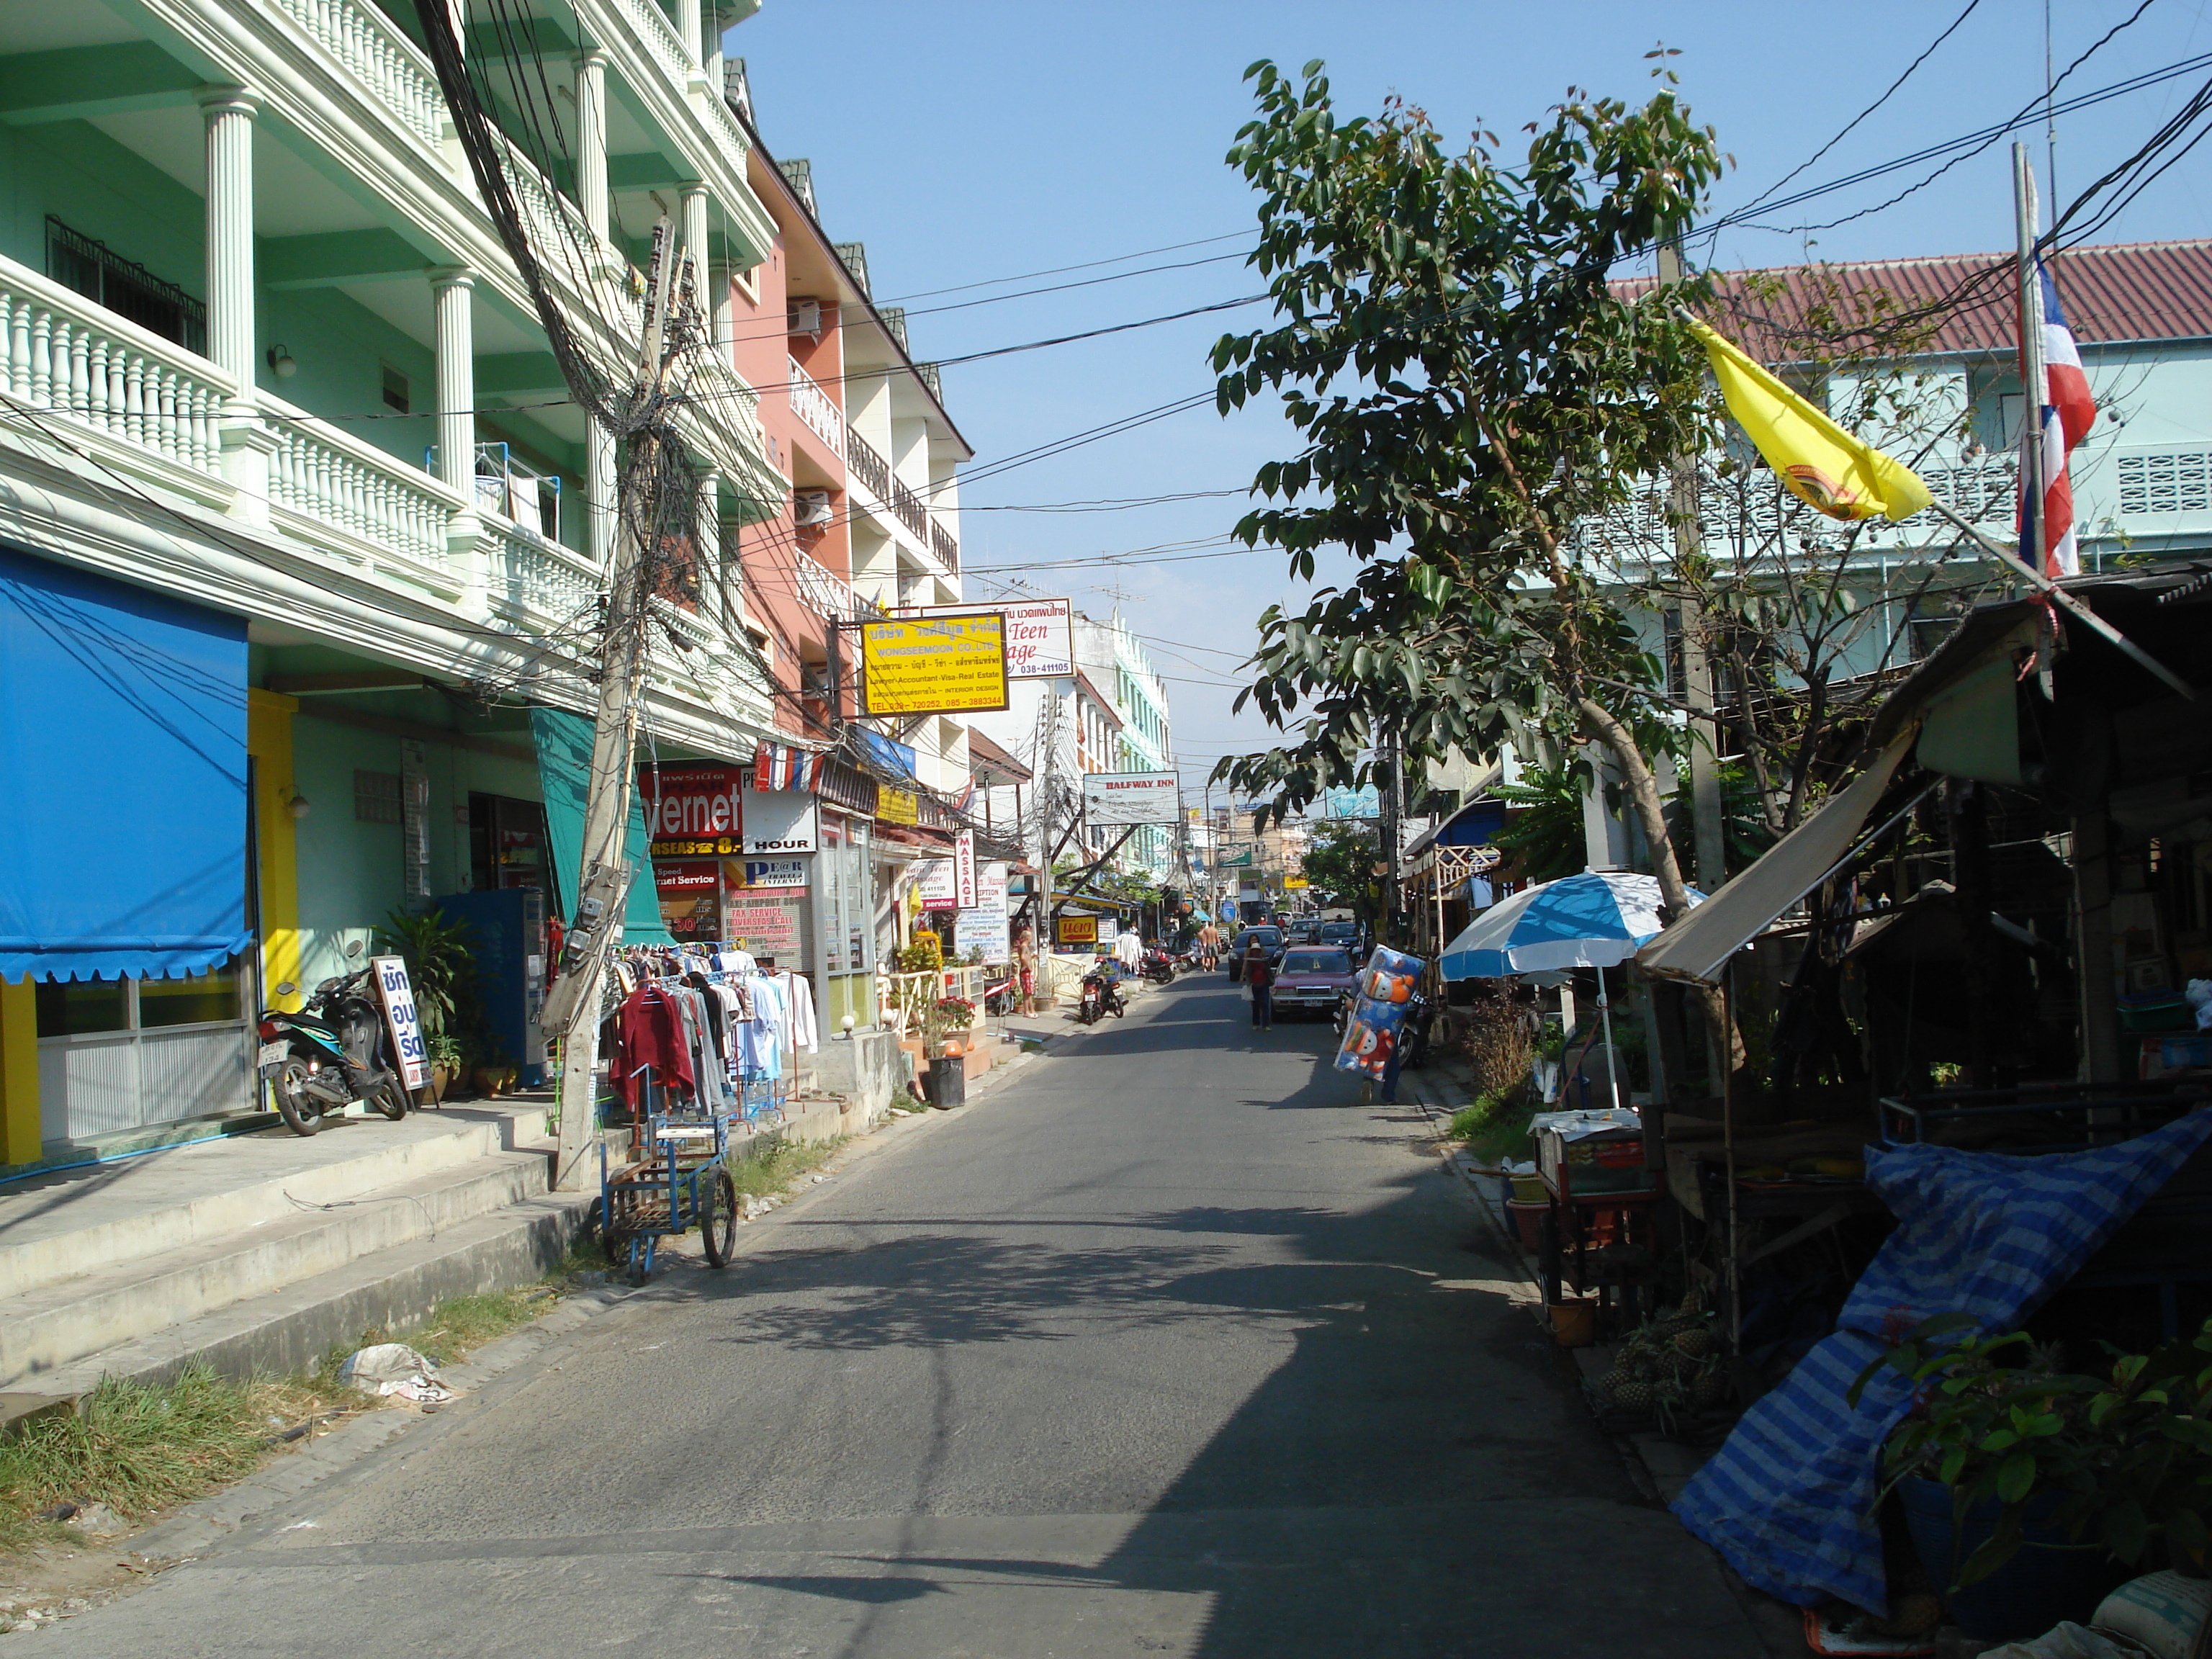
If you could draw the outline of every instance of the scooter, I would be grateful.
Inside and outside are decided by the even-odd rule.
[[[319,983],[301,1012],[270,1008],[258,1015],[259,1050],[256,1066],[287,1125],[299,1136],[314,1135],[327,1115],[363,1099],[390,1121],[403,1120],[411,1102],[392,1063],[384,1021],[375,1005],[361,989],[373,969],[364,969]],[[349,960],[360,955],[362,946],[357,939],[346,947]],[[297,987],[288,981],[276,987],[279,994],[290,995]]]
[[[1416,1068],[1424,1064],[1430,1053],[1430,1034],[1437,1012],[1434,1004],[1425,996],[1415,993],[1409,1000],[1400,1036],[1401,1070]]]
[[[1156,985],[1165,986],[1173,982],[1176,970],[1175,959],[1163,950],[1152,949],[1143,957],[1139,970],[1141,976]]]
[[[1095,1023],[1106,1013],[1110,1012],[1118,1017],[1126,1015],[1126,1003],[1119,990],[1116,979],[1107,968],[1102,965],[1085,975],[1082,982],[1076,1016],[1079,1022],[1086,1025]]]

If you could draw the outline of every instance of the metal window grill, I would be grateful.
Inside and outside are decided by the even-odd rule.
[[[137,263],[124,259],[102,242],[78,232],[51,215],[46,218],[49,276],[111,311],[198,354],[206,350],[206,310],[204,303]]]
[[[354,773],[355,806],[356,821],[397,825],[404,823],[403,789],[401,775],[356,769]]]

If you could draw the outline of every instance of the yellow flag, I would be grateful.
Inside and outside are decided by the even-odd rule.
[[[1899,521],[1930,504],[1928,488],[1909,467],[1844,431],[1833,421],[1722,336],[1693,318],[1689,324],[1705,345],[1729,409],[1786,487],[1816,509],[1831,517],[1849,520],[1881,515]]]

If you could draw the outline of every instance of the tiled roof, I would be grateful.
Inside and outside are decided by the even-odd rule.
[[[1717,273],[1716,325],[1765,362],[1784,362],[1804,356],[1800,342],[1808,308],[1834,297],[1887,293],[1893,314],[1942,307],[1942,319],[1926,349],[1939,354],[2014,351],[2018,348],[2010,253],[1981,253]],[[2051,260],[2052,273],[2075,337],[2081,343],[2212,339],[2212,239],[2083,246],[2069,250]]]

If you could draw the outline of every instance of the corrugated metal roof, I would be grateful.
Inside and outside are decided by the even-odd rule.
[[[1915,259],[1867,261],[1715,274],[1718,301],[1713,321],[1756,356],[1771,363],[1802,360],[1808,337],[1834,337],[1835,324],[1820,318],[1823,308],[1849,319],[1929,312],[1937,323],[1926,350],[1936,354],[2012,352],[2018,349],[2011,253],[1991,252]],[[2082,343],[2212,339],[2212,239],[2081,246],[2056,256],[2051,265],[2075,337]],[[1648,288],[1642,281],[1623,289]]]

